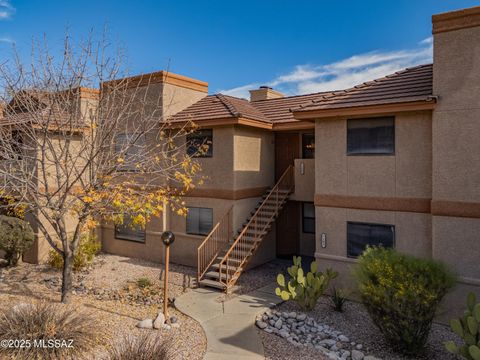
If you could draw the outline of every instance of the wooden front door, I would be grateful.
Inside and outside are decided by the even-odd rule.
[[[288,258],[298,253],[299,237],[299,232],[300,210],[299,203],[292,201],[288,201],[280,212],[279,216],[276,221],[276,236],[277,256]],[[294,159],[300,158],[299,133],[283,133],[277,132],[275,135],[275,177],[277,181],[289,165],[294,165]]]
[[[300,158],[299,133],[283,133],[277,132],[275,135],[275,179],[278,180],[287,168],[290,165],[294,165],[294,159]]]
[[[276,235],[277,257],[284,258],[291,258],[293,255],[297,255],[299,251],[300,227],[300,202],[288,201],[280,213],[276,221]]]

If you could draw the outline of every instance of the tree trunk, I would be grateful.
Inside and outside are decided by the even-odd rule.
[[[72,275],[73,259],[73,255],[69,254],[71,255],[64,254],[63,257],[64,262],[63,265],[62,289],[61,302],[64,303],[68,303],[70,300],[72,288]]]

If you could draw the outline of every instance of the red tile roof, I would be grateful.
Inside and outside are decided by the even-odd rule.
[[[221,94],[207,96],[187,108],[172,116],[169,120],[171,122],[178,122],[195,121],[232,118],[245,118],[270,123],[270,120],[260,111],[256,108],[247,100]]]
[[[433,68],[432,64],[428,64],[405,69],[388,76],[368,82],[362,84],[346,90],[333,92],[319,97],[301,105],[292,111],[299,112],[318,110],[323,110],[340,109],[354,107],[402,103],[432,100],[432,78]]]
[[[230,96],[219,94],[208,96],[173,116],[170,121],[177,122],[209,120],[243,117],[272,124],[281,123],[292,123],[301,121],[294,118],[294,112],[302,113],[313,110],[342,109],[353,107],[415,102],[427,102],[432,100],[432,78],[433,68],[431,63],[406,69],[376,80],[370,81],[346,90],[301,95],[250,102],[246,100]]]
[[[285,97],[273,99],[255,101],[250,104],[261,111],[268,119],[274,123],[298,121],[294,117],[291,109],[296,108],[309,101],[311,101],[325,95],[331,94],[333,92],[322,92],[310,94]]]

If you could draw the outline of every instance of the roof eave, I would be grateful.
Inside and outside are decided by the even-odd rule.
[[[372,115],[379,115],[389,113],[393,113],[411,111],[433,110],[436,103],[434,99],[428,100],[382,104],[339,108],[319,109],[309,110],[305,109],[299,110],[294,110],[293,113],[294,117],[299,120],[314,121],[317,119],[341,116]]]
[[[202,120],[191,120],[191,122],[197,126],[202,128],[215,126],[234,125],[241,125],[259,128],[266,129],[272,129],[273,124],[245,117],[228,117],[226,118],[222,118]],[[189,121],[180,121],[178,122],[171,122],[166,126],[173,128],[178,128],[187,125]]]

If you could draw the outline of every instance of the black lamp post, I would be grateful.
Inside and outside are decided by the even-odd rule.
[[[163,302],[164,306],[163,313],[164,311],[165,320],[168,321],[167,306],[168,308],[168,286],[169,264],[169,247],[173,243],[175,239],[175,235],[170,231],[164,231],[161,236],[162,241],[165,246],[165,266],[164,289],[164,297]]]

